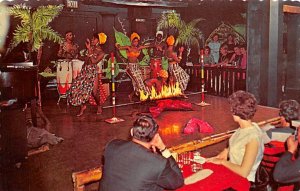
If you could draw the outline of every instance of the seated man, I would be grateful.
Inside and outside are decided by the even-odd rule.
[[[262,128],[262,129],[266,131],[267,136],[264,136],[264,142],[267,143],[271,141],[278,141],[285,142],[288,136],[294,133],[295,132],[295,128],[292,123],[293,120],[297,120],[298,118],[298,114],[299,108],[300,110],[299,103],[295,100],[285,100],[280,102],[279,107],[280,125],[275,128],[274,126],[266,126]]]
[[[132,141],[118,140],[113,140],[106,146],[104,154],[104,160],[103,175],[100,184],[100,191],[128,191],[145,190],[158,191],[166,189],[177,189],[183,185],[183,178],[180,170],[176,162],[163,142],[158,132],[158,125],[150,116],[140,116],[134,123],[131,131]]]
[[[288,151],[285,152],[277,163],[273,172],[273,176],[275,181],[282,183],[299,183],[300,181],[300,160],[298,147],[299,143],[298,141],[300,138],[300,133],[298,129],[298,134],[295,136],[291,136],[287,139],[287,143]],[[293,159],[293,158],[298,151],[298,156],[294,161]],[[300,188],[294,188],[294,190],[298,190]]]

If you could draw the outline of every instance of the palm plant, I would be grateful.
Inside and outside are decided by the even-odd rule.
[[[51,41],[60,43],[62,40],[61,36],[49,26],[49,23],[62,11],[63,7],[62,5],[52,5],[42,6],[38,7],[34,12],[31,7],[22,4],[13,6],[10,10],[10,14],[17,18],[21,20],[21,24],[17,26],[13,33],[13,38],[10,44],[10,50],[16,47],[19,43],[24,42],[29,43],[30,52],[39,51],[43,44],[43,41],[47,39]]]
[[[40,56],[42,51],[43,41],[48,40],[58,43],[62,43],[62,39],[60,35],[49,26],[49,23],[63,10],[63,5],[53,5],[41,6],[34,10],[30,7],[23,4],[18,5],[14,5],[10,10],[10,14],[16,18],[20,19],[21,24],[17,26],[13,33],[13,38],[10,44],[9,49],[11,50],[16,47],[20,43],[22,42],[30,44],[28,45],[30,53],[37,52],[37,57],[33,57],[34,61],[37,60],[37,64],[41,63],[40,62]],[[40,106],[38,108],[38,112],[44,121],[46,122],[46,126],[50,125],[49,121],[43,113]],[[41,106],[41,100],[40,83],[38,80],[38,105]]]
[[[178,35],[176,39],[175,45],[182,45],[187,46],[188,52],[189,55],[190,47],[192,46],[196,46],[198,50],[199,48],[199,40],[203,38],[203,35],[201,31],[195,26],[201,21],[205,19],[200,18],[192,20],[191,22],[187,23],[180,18],[179,14],[178,14],[174,11],[171,12],[163,13],[160,18],[158,22],[157,30],[173,28],[178,32]]]

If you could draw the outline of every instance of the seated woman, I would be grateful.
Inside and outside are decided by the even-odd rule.
[[[80,106],[80,111],[77,116],[82,116],[86,108],[85,104],[89,99],[92,94],[98,107],[97,114],[102,114],[102,109],[101,104],[103,104],[106,98],[104,89],[102,85],[101,78],[97,64],[102,60],[105,54],[100,45],[106,43],[107,36],[103,33],[95,34],[93,35],[91,42],[88,38],[85,44],[87,49],[87,56],[85,57],[85,61],[80,74],[76,78],[73,82],[71,87],[69,91],[68,99],[73,106]]]
[[[182,57],[182,53],[184,49],[185,48],[181,47],[179,49],[179,55],[178,57],[175,51],[174,53],[174,46],[175,40],[173,36],[172,35],[168,37],[167,40],[168,47],[166,51],[166,56],[168,60],[169,66],[169,72],[171,79],[174,79],[176,84],[177,81],[181,90],[184,94],[185,89],[186,90],[188,82],[189,82],[190,77],[179,65],[180,60],[181,62]],[[183,97],[186,98],[188,98],[184,95],[183,93]]]
[[[205,65],[211,65],[215,64],[214,61],[214,59],[210,52],[211,52],[209,47],[207,46],[205,46],[204,50],[203,61]],[[200,65],[201,63],[201,53],[199,52],[200,57],[199,60]]]
[[[274,133],[279,133],[286,134],[286,136],[282,136],[287,138],[288,136],[293,134],[297,128],[293,127],[292,120],[298,120],[299,118],[298,113],[300,108],[299,103],[295,100],[285,100],[281,102],[280,101],[279,107],[280,125],[275,128],[275,127],[268,129],[266,132],[266,133],[271,142],[272,140],[285,142],[285,140],[278,140],[274,138]],[[267,141],[264,142],[267,143]]]
[[[142,49],[151,47],[149,46],[147,46],[139,45],[140,37],[137,33],[132,33],[130,38],[131,42],[131,45],[129,46],[120,46],[120,44],[116,43],[116,47],[120,50],[126,50],[127,55],[128,59],[128,66],[129,74],[132,79],[132,80],[134,91],[129,95],[128,96],[130,100],[131,102],[132,100],[132,95],[133,97],[135,91],[138,91],[142,89],[143,91],[147,91],[145,85],[144,85],[140,69],[139,68],[138,58],[140,54]]]
[[[264,145],[261,138],[262,134],[261,130],[257,124],[251,121],[256,111],[256,107],[257,103],[255,97],[251,94],[247,92],[242,91],[238,91],[229,96],[229,101],[234,121],[238,123],[240,127],[231,137],[229,141],[229,147],[225,149],[218,155],[216,157],[210,158],[206,161],[216,164],[222,165],[239,175],[247,179],[251,182],[255,182],[255,174],[258,167],[263,157]]]

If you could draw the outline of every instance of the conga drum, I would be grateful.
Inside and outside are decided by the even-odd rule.
[[[73,69],[72,78],[75,79],[76,79],[76,78],[80,72],[84,63],[85,62],[78,59],[73,59],[72,61]]]
[[[56,76],[57,84],[57,88],[59,95],[59,97],[58,104],[61,98],[66,98],[66,94],[68,90],[71,86],[72,82],[72,61],[60,59],[60,60],[57,61],[57,78]]]
[[[162,62],[161,58],[151,58],[150,61],[151,74],[151,78],[157,78],[159,75],[159,71],[163,69],[162,68],[161,62]]]

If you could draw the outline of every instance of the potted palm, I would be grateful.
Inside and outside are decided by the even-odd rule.
[[[32,58],[34,63],[35,64],[39,65],[41,57],[43,43],[46,39],[57,43],[61,43],[62,39],[60,35],[49,26],[49,24],[55,17],[59,15],[63,8],[63,5],[53,5],[41,6],[35,9],[32,8],[23,4],[18,5],[14,5],[10,10],[10,14],[14,17],[20,20],[20,24],[16,28],[13,33],[13,37],[8,50],[11,50],[21,43],[27,43]],[[46,124],[46,128],[50,124],[49,120],[45,117],[41,109],[41,100],[40,87],[40,83],[38,80],[38,106],[39,104],[38,111],[40,115],[43,119]]]

